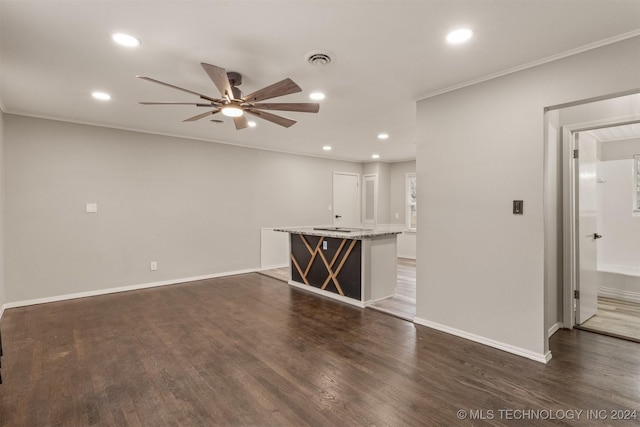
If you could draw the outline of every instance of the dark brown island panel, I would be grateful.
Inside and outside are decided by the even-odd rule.
[[[389,229],[366,229],[321,226],[311,227],[275,228],[275,230],[289,233],[290,261],[290,285],[346,302],[360,307],[364,307],[376,301],[393,295],[397,280],[397,235],[402,232]]]

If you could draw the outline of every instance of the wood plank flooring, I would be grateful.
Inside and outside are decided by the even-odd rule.
[[[636,303],[603,297],[598,297],[598,309],[597,314],[579,326],[583,329],[601,333],[609,334],[613,336],[640,342],[640,304]]]
[[[393,296],[374,303],[368,307],[387,313],[405,320],[413,321],[416,309],[416,261],[411,259],[403,258],[398,258],[397,271],[398,282]],[[287,282],[289,279],[289,267],[264,270],[259,273]]]
[[[398,282],[393,296],[377,302],[373,303],[369,307],[406,320],[413,321],[416,311],[416,261],[411,259],[403,258],[398,258],[397,270]]]
[[[287,282],[289,281],[290,277],[289,267],[281,267],[283,268],[278,268],[259,271],[261,272],[259,273],[282,281]]]
[[[6,310],[1,322],[4,352],[0,390],[0,426],[386,426],[557,425],[603,425],[603,420],[588,419],[584,412],[578,423],[551,419],[513,420],[524,411],[554,411],[601,410],[608,416],[612,410],[640,410],[640,361],[638,344],[577,330],[557,332],[551,339],[552,360],[546,365],[379,313],[358,308],[288,286],[277,280],[256,273]],[[607,422],[614,426],[638,425],[638,420]],[[459,410],[467,411],[464,421],[457,416]]]

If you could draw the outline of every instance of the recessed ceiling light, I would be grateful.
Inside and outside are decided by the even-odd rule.
[[[111,96],[108,94],[103,92],[99,92],[97,91],[92,93],[92,97],[96,99],[105,101],[111,99]]]
[[[378,154],[372,154],[371,158],[372,157],[374,159],[379,159],[380,157],[380,155]]]
[[[453,44],[458,44],[463,43],[467,41],[472,37],[473,33],[472,29],[463,28],[452,31],[447,35],[446,39],[448,43]]]
[[[113,42],[114,41],[122,46],[131,47],[136,47],[140,45],[140,41],[137,38],[127,34],[121,33],[116,33],[112,35]]]
[[[329,151],[332,150],[332,147],[327,145],[325,146],[324,146],[321,148],[325,151]]]
[[[315,100],[321,100],[325,99],[325,94],[321,92],[314,92],[309,95],[309,97],[310,99]]]
[[[379,134],[378,135],[378,139],[385,140],[389,138],[389,135],[386,133],[381,133]]]
[[[256,125],[256,122],[252,121],[248,121],[248,126],[251,127],[256,127],[257,123]]]

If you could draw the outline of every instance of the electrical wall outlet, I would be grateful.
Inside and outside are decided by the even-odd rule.
[[[87,203],[86,206],[86,212],[89,213],[97,213],[97,203]]]
[[[156,271],[158,269],[158,265],[157,261],[152,261],[150,264],[150,270],[152,271]]]

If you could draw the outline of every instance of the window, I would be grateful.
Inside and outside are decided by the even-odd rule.
[[[417,224],[417,214],[416,173],[406,173],[406,193],[407,197],[406,216],[406,226],[411,230],[415,231]]]
[[[634,174],[634,202],[633,206],[634,210],[634,213],[640,214],[640,154],[633,156]]]

